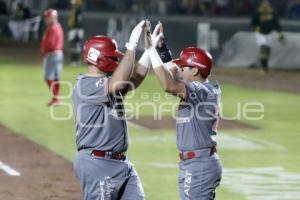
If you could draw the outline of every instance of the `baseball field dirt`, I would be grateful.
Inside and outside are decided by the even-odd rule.
[[[241,86],[267,90],[278,91],[288,92],[295,93],[300,93],[300,86],[299,88],[300,80],[300,75],[299,71],[294,71],[270,70],[269,74],[264,74],[261,69],[248,69],[226,68],[215,68],[212,75],[212,78],[219,81],[222,87],[222,83],[228,83]]]
[[[71,162],[49,151],[43,147],[30,141],[6,128],[0,125],[0,178],[1,182],[0,187],[0,199],[3,200],[80,200],[81,196],[80,187],[76,179],[73,171]],[[20,173],[20,176],[11,176],[1,169],[1,162]]]

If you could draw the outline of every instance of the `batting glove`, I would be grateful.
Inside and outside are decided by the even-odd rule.
[[[161,29],[161,22],[158,22],[158,23],[155,27],[153,32],[151,36],[152,44],[154,47],[158,47],[157,46],[159,42],[161,38],[162,39],[164,36],[160,29]]]
[[[156,47],[158,44],[160,40],[163,36],[163,33],[160,33],[160,29],[161,23],[159,22],[156,26],[151,36],[151,41],[153,46]],[[150,57],[149,59],[148,51],[145,51],[138,62],[143,66],[146,68],[150,68],[151,64]]]
[[[161,47],[157,46],[156,49],[158,53],[159,54],[161,59],[162,59],[163,63],[166,63],[172,60],[172,54],[168,47],[167,46],[165,40],[164,42],[163,40],[162,45]]]
[[[126,43],[125,47],[129,50],[135,51],[136,48],[138,44],[139,39],[143,30],[143,27],[145,23],[145,20],[142,20],[138,25],[137,24],[133,30],[132,29],[131,35],[128,42]]]

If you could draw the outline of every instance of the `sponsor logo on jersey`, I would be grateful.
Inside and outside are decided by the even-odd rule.
[[[105,82],[105,80],[106,79],[103,78],[99,79],[96,83],[96,87],[103,87]]]
[[[190,117],[181,117],[176,119],[177,124],[188,123],[192,120],[191,119]]]

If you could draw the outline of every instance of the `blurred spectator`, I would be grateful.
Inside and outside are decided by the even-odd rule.
[[[242,0],[244,1],[239,1],[238,9],[237,14],[239,15],[246,16],[250,16],[254,8],[253,3],[251,0]]]
[[[278,16],[284,16],[286,11],[286,6],[288,1],[286,0],[269,0],[272,5],[272,6],[276,11]]]
[[[108,9],[115,12],[126,12],[130,11],[131,5],[132,7],[133,1],[131,0],[111,0],[106,2],[107,8]]]
[[[215,13],[214,5],[215,5],[212,0],[198,0],[199,13],[201,15],[205,15],[205,16],[209,15],[213,15],[214,11]]]
[[[8,15],[6,4],[7,3],[1,0],[0,1],[0,15]]]
[[[180,4],[179,6],[182,13],[187,14],[193,14],[197,13],[199,8],[198,5],[198,0],[182,0],[179,2]]]
[[[53,5],[54,8],[63,10],[64,9],[68,9],[70,5],[70,0],[57,0],[55,4]],[[52,8],[52,5],[50,5],[51,6]]]
[[[18,2],[16,5],[16,7],[12,14],[12,20],[17,21],[27,19],[31,17],[30,11],[28,7],[24,6],[25,5],[21,2]]]
[[[70,57],[70,61],[72,66],[77,66],[80,64],[81,58],[81,49],[84,35],[84,31],[82,25],[82,1],[80,0],[72,0],[71,3],[72,3],[72,7],[71,12],[68,19],[68,30],[69,28],[68,35],[69,49]]]
[[[299,19],[300,17],[300,0],[290,0],[287,5],[287,7],[286,16],[290,19]]]
[[[10,21],[8,22],[8,26],[11,33],[14,39],[20,41],[28,38],[27,35],[28,34],[27,30],[29,30],[29,25],[26,20],[30,18],[30,10],[21,2],[17,2],[14,10],[12,13]]]
[[[171,14],[183,14],[184,11],[183,10],[180,3],[182,1],[180,0],[174,0],[174,2],[170,5],[169,12]]]
[[[230,15],[230,0],[215,0],[215,12],[213,12],[217,15],[222,15],[222,16],[226,15]]]
[[[119,13],[137,13],[142,15],[147,14],[160,14],[158,15],[173,14],[177,15],[184,14],[189,15],[212,16],[251,16],[251,13],[257,3],[261,2],[261,0],[238,0],[240,1],[232,0],[84,0],[82,3],[82,7],[87,11],[99,11]],[[298,8],[299,0],[282,1],[276,0],[270,0],[274,8],[276,9],[279,16],[287,16],[294,19],[298,14]],[[37,8],[54,7],[58,9],[65,10],[69,9],[71,4],[71,0],[54,0],[42,1],[34,0],[38,4],[43,4],[43,6],[36,6]],[[22,2],[32,2],[33,0],[28,0]]]
[[[107,1],[105,0],[86,0],[84,1],[85,7],[86,9],[90,11],[102,10],[106,10],[107,8]]]
[[[198,15],[210,15],[210,14],[212,10],[212,0],[179,0],[178,2],[177,0],[177,5],[173,5],[172,10],[173,13],[175,14],[179,14]]]

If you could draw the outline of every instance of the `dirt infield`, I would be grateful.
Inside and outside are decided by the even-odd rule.
[[[1,59],[18,62],[20,62],[23,64],[42,64],[42,58],[39,51],[39,43],[37,42],[29,42],[27,43],[14,41],[12,40],[8,40],[0,39],[0,51]]]
[[[263,89],[277,91],[281,91],[295,93],[300,93],[300,71],[287,71],[271,70],[268,74],[264,74],[260,69],[240,69],[232,68],[228,69],[220,68],[215,68],[213,71],[212,78],[219,81],[221,83],[229,83],[240,86],[252,87],[253,88]]]
[[[0,125],[0,161],[11,167],[21,173],[21,176],[10,176],[0,169],[0,199],[3,200],[80,200],[81,199],[80,187],[73,173],[72,163],[57,155],[15,133]]]

